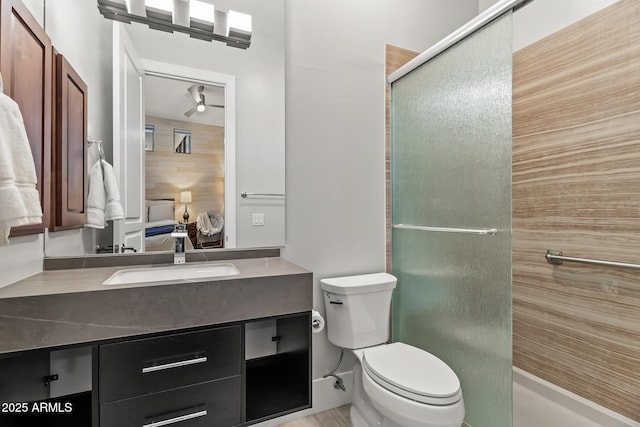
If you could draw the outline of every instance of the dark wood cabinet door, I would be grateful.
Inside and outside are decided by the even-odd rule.
[[[23,4],[18,0],[0,0],[0,70],[4,84],[4,93],[11,97],[19,105],[34,159],[38,183],[37,183],[43,214],[42,224],[11,228],[11,236],[15,236],[40,233],[50,226],[51,212],[51,140],[52,125],[51,120],[52,98],[52,46],[49,37]]]
[[[54,195],[52,202],[54,206],[55,217],[52,225],[54,231],[75,228],[82,228],[86,222],[86,202],[87,178],[86,169],[87,95],[88,89],[85,83],[62,55],[57,53],[55,60],[55,85],[56,101],[54,113],[55,123],[53,159]]]

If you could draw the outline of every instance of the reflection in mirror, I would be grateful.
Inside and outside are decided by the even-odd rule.
[[[191,131],[187,130],[174,128],[174,149],[176,153],[191,154]]]
[[[214,3],[223,10],[233,9],[252,15],[253,35],[250,46],[247,50],[231,48],[222,43],[213,43],[190,38],[186,35],[152,30],[142,25],[116,23],[101,16],[94,1],[56,0],[40,8],[43,26],[59,52],[65,55],[89,86],[88,135],[105,142],[105,154],[118,176],[126,220],[109,223],[104,230],[84,229],[45,233],[45,253],[47,257],[94,254],[98,245],[102,248],[133,247],[143,251],[146,199],[171,198],[175,201],[174,221],[183,222],[184,203],[180,203],[180,191],[192,190],[193,200],[188,206],[190,223],[194,223],[199,213],[207,212],[224,217],[224,245],[199,247],[274,247],[284,245],[284,200],[241,199],[238,192],[284,193],[284,0],[219,0]],[[141,99],[143,110],[138,131],[131,132],[122,116],[129,107],[119,101],[124,82],[115,59],[119,33],[125,33],[130,42],[124,49],[136,53],[142,65],[140,93],[151,96],[149,64],[173,64],[175,70],[166,74],[181,77],[179,122],[162,132],[153,118],[159,117],[159,113],[150,112],[158,101]],[[167,144],[172,155],[196,163],[181,167],[174,177],[194,177],[200,170],[215,169],[218,178],[209,182],[208,194],[218,194],[225,199],[219,203],[210,201],[186,178],[173,191],[147,188],[146,163],[150,156],[159,157],[160,144]],[[226,148],[220,155],[239,172],[230,178],[228,165],[208,162],[199,151],[199,135],[185,113],[195,108],[192,117],[204,114],[197,110],[200,105],[222,119],[233,113],[234,130],[223,126],[223,138],[239,139],[232,149]],[[217,80],[206,73],[234,77],[233,107],[212,93],[207,86],[220,87]],[[173,128],[191,130],[191,156],[175,153]],[[127,167],[140,175],[138,184],[132,185],[124,172]],[[253,213],[265,214],[265,226],[252,226]],[[97,151],[89,147],[87,165],[94,165]],[[205,76],[180,72],[181,67],[193,70],[205,70]],[[161,86],[156,94],[162,98],[168,88]],[[128,143],[137,140],[140,152],[135,148]],[[44,0],[29,0],[30,3],[44,4]],[[147,133],[147,125],[154,125],[154,131]],[[126,83],[129,87],[136,82],[133,78]],[[135,155],[127,160],[126,150]],[[202,0],[212,5],[214,0]]]
[[[234,164],[226,165],[226,150],[233,151],[233,137],[226,135],[226,122],[232,118],[233,103],[229,103],[233,89],[230,85],[232,77],[166,64],[147,62],[144,66],[144,102],[134,105],[144,105],[144,126],[154,126],[154,151],[145,151],[141,171],[136,162],[129,159],[130,155],[136,156],[138,150],[120,149],[120,163],[126,167],[121,169],[120,180],[134,196],[123,201],[124,205],[136,207],[143,201],[136,198],[137,193],[143,195],[144,207],[140,216],[130,215],[121,223],[114,223],[119,247],[131,247],[143,252],[172,250],[174,242],[171,233],[178,223],[185,224],[190,234],[186,246],[187,251],[203,247],[201,240],[212,232],[206,219],[211,215],[217,215],[224,219],[226,212],[226,187],[234,182],[231,178],[227,183],[227,177],[234,177]],[[199,101],[203,101],[205,95],[215,106],[208,105],[199,109],[194,93]],[[135,121],[130,120],[125,128],[130,129]],[[219,247],[230,247],[225,241]],[[182,156],[193,152],[198,156]],[[194,80],[194,76],[202,76],[200,80]],[[135,146],[135,140],[128,143]],[[139,191],[131,191],[138,186]],[[131,104],[126,98],[124,103]]]
[[[188,204],[192,202],[192,195],[191,191],[182,191],[180,194],[180,202],[185,204],[185,208],[183,216],[183,223],[188,224],[189,222],[189,217],[190,215],[188,211]]]

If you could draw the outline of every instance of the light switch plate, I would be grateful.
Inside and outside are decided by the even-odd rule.
[[[252,215],[252,225],[255,226],[264,226],[264,214],[262,213],[255,213],[253,214]]]

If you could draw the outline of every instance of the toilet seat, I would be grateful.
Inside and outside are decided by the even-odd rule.
[[[462,396],[459,379],[450,367],[444,362],[435,356],[418,348],[399,342],[368,348],[363,350],[362,364],[364,372],[376,383],[391,392],[415,401],[431,405],[449,405],[459,401]]]

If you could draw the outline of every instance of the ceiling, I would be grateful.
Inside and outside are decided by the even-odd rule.
[[[196,105],[195,101],[188,89],[193,83],[156,76],[145,76],[145,115],[188,122],[220,126],[224,126],[224,108],[209,107],[203,112],[195,112],[188,118],[183,114]],[[224,105],[224,87],[205,85],[204,92],[206,104]]]

